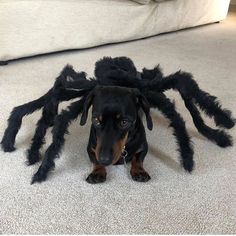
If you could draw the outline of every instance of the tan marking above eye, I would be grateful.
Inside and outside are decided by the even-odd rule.
[[[121,114],[117,114],[116,117],[118,120],[121,116]]]

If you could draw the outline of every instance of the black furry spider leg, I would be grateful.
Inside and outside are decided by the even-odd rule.
[[[235,125],[235,121],[231,114],[230,110],[222,109],[220,104],[217,100],[217,98],[211,95],[200,89],[198,85],[195,80],[194,81],[190,73],[179,71],[175,73],[157,80],[153,80],[144,85],[153,90],[157,89],[159,92],[163,92],[169,89],[174,89],[179,91],[181,95],[184,99],[192,99],[209,117],[214,117],[214,120],[217,126],[221,126],[227,128],[231,128]]]
[[[63,147],[65,140],[64,135],[68,132],[67,129],[71,121],[76,119],[81,112],[82,112],[85,99],[86,98],[82,98],[82,99],[71,104],[67,110],[63,110],[57,117],[56,115],[54,126],[52,131],[53,135],[53,141],[47,150],[41,165],[38,170],[33,176],[31,184],[35,183],[36,182],[41,182],[46,180],[49,170],[53,168],[55,166],[54,159],[58,157],[62,147]]]
[[[53,125],[55,116],[57,115],[58,105],[59,101],[66,101],[84,95],[85,95],[89,92],[84,90],[85,91],[64,91],[60,93],[60,100],[54,99],[56,98],[53,99],[45,105],[43,109],[42,116],[38,122],[37,121],[37,125],[34,136],[32,139],[32,142],[30,147],[27,152],[27,164],[30,165],[34,164],[40,160],[40,153],[39,151],[42,146],[44,143],[44,139],[46,132],[49,127]]]
[[[51,88],[45,95],[44,95],[38,99],[22,105],[14,108],[12,111],[10,116],[8,120],[8,126],[5,131],[2,139],[1,144],[3,151],[7,152],[11,152],[15,150],[14,143],[15,145],[15,139],[18,132],[21,126],[22,120],[23,117],[27,115],[31,114],[37,110],[41,109],[44,105],[47,100],[49,100],[53,93]]]
[[[158,108],[164,115],[166,117],[170,120],[170,126],[173,127],[174,131],[174,135],[175,135],[179,146],[179,150],[181,155],[182,164],[185,170],[189,171],[190,172],[192,171],[194,166],[193,153],[193,147],[192,147],[190,138],[186,130],[185,123],[181,116],[178,114],[173,103],[163,94],[159,93],[151,92],[149,92],[145,95],[151,107]]]
[[[82,89],[90,89],[90,90],[94,88],[98,83],[96,80],[83,80],[79,81],[67,81],[63,83],[63,86],[67,89],[77,90]]]
[[[189,111],[192,117],[194,123],[199,132],[209,139],[210,140],[214,141],[218,146],[223,147],[232,146],[232,137],[222,130],[214,129],[211,128],[205,124],[197,108],[192,101],[193,100],[184,99],[185,105],[186,107]]]
[[[27,164],[31,165],[34,164],[40,160],[40,154],[39,150],[44,143],[44,139],[46,132],[49,127],[53,125],[54,119],[57,114],[58,110],[58,105],[60,101],[67,100],[86,94],[86,90],[76,91],[67,91],[62,87],[68,76],[74,81],[77,80],[86,80],[85,73],[81,72],[82,73],[76,73],[71,66],[67,65],[63,70],[57,79],[54,85],[53,90],[53,95],[51,100],[45,105],[43,109],[42,116],[37,123],[37,127],[30,147],[27,152],[27,160],[28,160]]]
[[[195,96],[195,103],[210,117],[214,117],[215,124],[218,126],[220,126],[224,127],[228,129],[233,128],[235,124],[235,120],[232,116],[231,111],[227,109],[223,109],[222,110],[221,105],[218,100],[217,102],[217,97],[213,96],[206,92],[199,89],[199,91]]]
[[[67,65],[62,71],[56,80],[52,89],[49,90],[46,94],[35,100],[17,107],[13,109],[10,116],[8,120],[8,126],[4,133],[1,143],[2,149],[6,152],[11,152],[15,150],[14,143],[15,145],[15,139],[18,132],[21,126],[22,120],[24,116],[31,114],[37,110],[41,109],[44,105],[48,103],[55,95],[55,90],[60,91],[63,84],[63,80],[67,80],[67,76],[75,80],[81,79],[86,80],[86,75],[84,72],[76,73],[71,66]],[[86,90],[82,91],[64,91],[60,96],[60,100],[69,100],[73,98],[81,96],[85,94]]]
[[[54,101],[51,101],[45,105],[42,112],[42,116],[38,122],[37,123],[37,127],[35,131],[34,137],[32,138],[32,142],[30,147],[27,152],[27,164],[30,165],[34,164],[40,160],[40,155],[39,151],[41,147],[44,143],[44,138],[47,130],[52,124],[53,126],[54,118],[57,114],[58,106],[58,102]]]

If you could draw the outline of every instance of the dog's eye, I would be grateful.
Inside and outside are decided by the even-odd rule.
[[[98,118],[93,118],[92,121],[93,125],[97,127],[101,125],[101,124]]]
[[[127,128],[130,126],[130,122],[128,120],[124,119],[122,120],[121,120],[119,124],[122,129]]]

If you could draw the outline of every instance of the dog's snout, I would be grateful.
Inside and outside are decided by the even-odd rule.
[[[105,165],[106,166],[111,164],[111,162],[112,162],[110,157],[108,156],[101,156],[99,161],[101,165]]]
[[[105,165],[110,165],[112,162],[112,149],[107,147],[105,148],[106,147],[102,147],[100,153],[99,160],[100,164]]]

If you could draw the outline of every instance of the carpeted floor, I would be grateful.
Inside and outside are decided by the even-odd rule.
[[[172,135],[172,131],[168,126],[168,122],[157,110],[152,113],[155,126],[153,132],[147,132],[150,149],[144,164],[152,179],[147,183],[136,183],[129,178],[123,166],[112,166],[108,168],[108,179],[104,184],[90,185],[84,180],[92,168],[86,153],[86,147],[90,126],[80,127],[78,122],[73,123],[70,128],[70,132],[60,159],[56,160],[56,167],[45,183],[41,184],[30,185],[31,176],[37,170],[38,165],[29,167],[25,165],[25,154],[34,130],[35,124],[40,115],[40,111],[25,119],[16,141],[17,150],[13,153],[0,153],[0,233],[11,234],[15,233],[22,234],[66,234],[124,234],[174,233],[179,234],[211,234],[236,233],[236,147],[221,149],[198,134],[178,94],[174,92],[167,92],[168,96],[175,100],[178,110],[184,117],[195,148],[196,169],[192,174],[188,174],[180,167],[175,139]],[[72,64],[74,68],[86,71],[92,76],[95,61],[104,56],[120,56],[125,55],[131,57],[139,69],[145,66],[150,67],[160,63],[166,74],[182,69],[193,73],[201,88],[219,97],[224,107],[232,109],[235,117],[236,94],[236,17],[232,15],[228,20],[220,23],[128,43],[38,58],[16,62],[0,68],[0,137],[3,133],[9,113],[13,107],[38,97],[47,91],[64,65],[68,63]],[[51,139],[49,131],[44,151]],[[231,133],[236,140],[236,133],[234,128]],[[212,125],[211,121],[207,118],[207,123]]]

